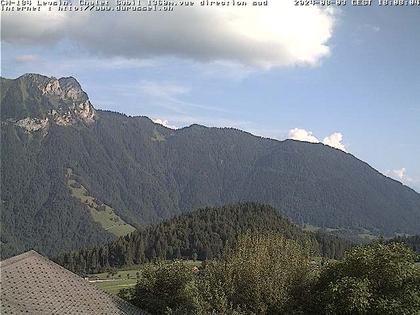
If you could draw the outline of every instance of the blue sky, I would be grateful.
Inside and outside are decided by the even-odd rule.
[[[277,32],[269,33],[272,24],[259,27],[245,25],[246,21],[264,23],[264,19],[246,15],[241,16],[232,37],[218,35],[230,26],[224,13],[210,13],[211,17],[195,23],[196,15],[180,15],[180,19],[155,16],[142,25],[124,24],[125,16],[114,17],[128,30],[127,38],[117,27],[104,30],[105,34],[94,31],[68,33],[65,17],[57,23],[57,33],[31,26],[52,18],[49,14],[24,22],[15,18],[2,20],[2,76],[13,78],[27,72],[35,72],[59,77],[72,75],[78,79],[96,107],[125,113],[131,115],[145,115],[171,126],[180,127],[195,123],[211,126],[233,126],[256,134],[281,140],[290,137],[303,140],[327,142],[346,150],[381,171],[420,191],[420,7],[379,7],[361,8],[349,6],[330,12],[309,10],[303,15],[295,8],[272,7],[268,21],[282,20],[273,27]],[[104,27],[106,18],[91,16],[91,20]],[[175,28],[172,33],[162,31],[162,21]],[[289,10],[295,19],[290,21],[282,12]],[[301,41],[298,46],[293,46],[295,37]],[[200,34],[193,33],[195,24]],[[210,24],[216,18],[216,26]]]

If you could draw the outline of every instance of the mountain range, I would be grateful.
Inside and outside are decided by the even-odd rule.
[[[294,222],[314,229],[323,228],[332,231],[349,231],[353,233],[391,236],[397,233],[406,234],[420,234],[420,194],[396,181],[385,176],[351,154],[324,145],[289,140],[281,141],[259,137],[240,130],[229,128],[212,128],[196,125],[174,130],[155,123],[147,117],[132,117],[118,113],[95,109],[77,80],[71,77],[58,79],[35,74],[27,74],[15,79],[1,79],[1,235],[2,256],[8,256],[31,248],[49,255],[106,242],[139,228],[198,208],[250,201],[271,205]]]

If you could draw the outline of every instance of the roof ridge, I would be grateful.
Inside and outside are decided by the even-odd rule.
[[[43,256],[34,250],[30,250],[21,254],[11,257],[2,261],[0,261],[0,267],[5,267],[28,258],[36,256],[37,257],[43,257]]]
[[[23,310],[29,311],[31,314],[62,313],[94,314],[98,313],[107,314],[134,315],[149,314],[117,296],[112,295],[86,280],[33,250],[32,250],[0,262],[2,282],[2,290],[0,300],[0,309],[18,313]]]

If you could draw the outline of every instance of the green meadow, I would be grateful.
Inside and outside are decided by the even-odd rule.
[[[103,229],[104,229],[118,237],[123,236],[135,231],[135,228],[127,223],[118,216],[115,212],[113,208],[99,201],[95,198],[89,195],[89,193],[85,187],[76,181],[72,175],[71,169],[68,169],[68,179],[67,184],[71,192],[72,196],[76,198],[83,203],[89,208],[93,220],[101,225]]]
[[[88,277],[90,282],[93,283],[103,290],[112,294],[118,294],[121,289],[130,288],[135,286],[137,282],[137,278],[141,275],[141,270],[146,264],[143,265],[133,266],[130,268],[124,268],[117,270],[89,275]],[[201,261],[195,261],[190,260],[184,261],[187,265],[191,265],[191,269],[192,267],[201,265]]]

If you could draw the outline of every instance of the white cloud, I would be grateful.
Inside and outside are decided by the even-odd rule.
[[[295,7],[292,1],[271,1],[267,7],[253,7],[249,4],[247,8],[227,7],[200,7],[197,2],[195,7],[177,7],[174,12],[164,14],[157,12],[141,13],[137,12],[111,13],[81,12],[31,12],[27,13],[2,12],[2,41],[17,44],[40,45],[51,45],[63,40],[69,40],[86,49],[96,55],[140,59],[161,56],[174,56],[207,62],[222,61],[238,62],[242,64],[268,68],[280,66],[307,65],[316,66],[322,59],[330,54],[328,42],[332,35],[335,21],[335,11],[312,7]]]
[[[27,54],[29,55],[20,55],[15,57],[15,61],[19,63],[23,63],[34,62],[39,60],[39,56],[31,54]]]
[[[159,124],[171,129],[177,129],[177,127],[170,124],[169,125],[169,121],[165,119],[155,118],[157,119],[152,119],[152,120],[154,123]]]
[[[367,24],[363,24],[358,27],[359,32],[371,32],[376,33],[381,31],[381,27],[377,25],[366,23]]]
[[[391,176],[401,181],[405,180],[406,176],[406,169],[404,166],[403,168],[395,170],[388,171]]]
[[[185,100],[185,99],[191,91],[191,87],[175,82],[150,81],[144,80],[132,85],[125,86],[121,86],[118,92],[127,95],[138,96],[139,98],[143,98],[151,105],[165,109],[177,114],[190,115],[191,110],[198,109],[206,111],[214,114],[215,112],[222,113],[228,112],[226,109],[215,106],[196,103]]]
[[[190,92],[190,88],[179,84],[173,83],[169,83],[149,81],[141,81],[138,86],[138,89],[144,94],[151,97],[155,97],[170,100],[178,96],[187,94]]]
[[[408,176],[407,169],[403,167],[399,169],[389,170],[385,171],[384,174],[385,175],[394,179],[404,184],[405,185],[409,186],[414,189],[418,192],[420,192],[420,178],[415,176],[414,177],[409,175]]]
[[[28,54],[16,56],[15,58],[16,64],[11,63],[7,66],[14,69],[16,74],[28,73],[42,73],[43,75],[59,77],[68,76],[76,76],[76,69],[79,76],[82,73],[88,73],[92,71],[96,73],[103,71],[130,69],[140,69],[159,66],[158,60],[142,59],[130,59],[118,57],[104,58],[89,56],[79,56],[75,59],[58,56],[43,56]]]
[[[343,138],[343,136],[341,133],[337,132],[336,132],[324,138],[323,143],[330,146],[341,150],[345,152],[347,152],[345,146],[342,142]]]
[[[252,123],[248,121],[234,120],[228,118],[218,117],[214,117],[207,115],[199,115],[201,114],[196,115],[192,114],[193,115],[184,114],[180,115],[174,114],[176,115],[171,116],[171,123],[176,125],[180,128],[189,126],[193,124],[197,124],[202,125],[209,127],[228,128],[236,128],[242,130],[249,130],[248,126]],[[257,134],[259,132],[254,132]]]
[[[393,178],[405,184],[411,184],[417,182],[416,180],[411,177],[407,175],[407,169],[404,167],[400,168],[402,169],[388,170],[384,172],[385,175]]]
[[[420,182],[420,178],[416,177],[411,177],[413,176],[408,175],[407,170],[405,167],[403,167],[399,169],[389,170],[385,171],[384,174],[385,175],[394,179],[404,184],[413,188],[420,192],[420,185],[419,187]]]
[[[309,142],[314,143],[319,143],[320,141],[313,135],[311,131],[306,131],[308,130],[297,128],[293,128],[295,129],[291,129],[288,134],[288,138],[293,140]]]
[[[225,61],[215,61],[208,63],[197,63],[194,68],[198,69],[205,77],[216,79],[225,78],[235,81],[241,81],[248,77],[252,74],[256,72],[256,69],[250,66],[242,64],[237,62]]]
[[[64,36],[59,34],[64,32],[66,26],[70,25],[72,18],[70,14],[62,12],[47,11],[33,12],[28,12],[2,12],[1,17],[2,36],[1,40],[7,42],[21,44],[37,44],[35,43],[50,44],[56,42]],[[80,19],[76,16],[86,15],[85,13],[80,15],[74,15],[75,21]]]
[[[303,129],[299,128],[295,128],[290,130],[289,129],[288,138],[293,140],[302,141],[313,143],[320,143],[321,141],[310,131]],[[335,132],[328,136],[323,139],[322,143],[331,147],[347,152],[345,145],[342,143],[343,137],[342,133]]]
[[[114,70],[127,69],[144,68],[156,66],[158,64],[155,60],[147,59],[137,60],[139,59],[132,59],[117,57],[106,58],[102,58],[87,56],[89,57],[80,57],[76,60],[60,60],[59,65],[53,64],[55,70],[57,68],[61,71],[67,71],[74,68],[76,66],[88,71],[95,70]]]

